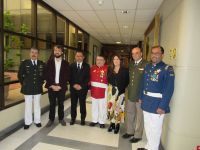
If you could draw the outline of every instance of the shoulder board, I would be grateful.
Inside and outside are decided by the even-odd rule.
[[[174,72],[173,66],[171,66],[167,65],[165,68],[165,70],[168,70],[170,72]]]
[[[165,68],[165,70],[168,70],[169,66],[170,65],[166,65]]]

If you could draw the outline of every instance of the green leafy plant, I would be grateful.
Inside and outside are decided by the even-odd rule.
[[[14,66],[14,62],[13,58],[10,58],[9,53],[10,52],[12,48],[19,48],[23,47],[24,43],[20,38],[14,35],[6,34],[5,35],[5,44],[4,49],[5,53],[4,56],[5,54],[4,67],[4,71],[6,71],[10,68]],[[12,21],[12,16],[9,11],[5,11],[4,14],[4,29],[11,31],[14,31],[14,25]],[[21,24],[20,29],[20,33],[27,34],[28,32],[28,27],[25,23]],[[20,57],[20,53],[17,53],[16,56],[19,57]]]

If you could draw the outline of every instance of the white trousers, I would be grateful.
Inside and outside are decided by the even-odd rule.
[[[147,143],[145,147],[146,149],[151,150],[159,150],[160,139],[162,131],[162,127],[164,116],[164,114],[160,115],[161,114],[148,113],[150,112],[143,111],[144,117],[144,125],[147,139]]]
[[[106,98],[100,99],[96,99],[92,97],[92,122],[96,123],[99,122],[99,124],[105,124],[105,122],[107,118],[107,102]]]
[[[34,103],[34,123],[39,124],[37,123],[41,123],[41,113],[40,100],[41,94],[36,94],[38,95],[24,95],[25,99],[25,125],[29,125],[32,124],[33,120],[32,113],[32,103]]]

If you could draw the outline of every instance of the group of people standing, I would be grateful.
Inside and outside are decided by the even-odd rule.
[[[130,61],[128,69],[122,66],[121,60],[121,56],[117,54],[113,56],[112,61],[110,66],[106,65],[104,56],[100,55],[96,57],[96,64],[91,67],[84,61],[85,57],[83,51],[77,51],[75,54],[75,62],[70,65],[67,61],[63,59],[63,48],[58,45],[54,46],[54,47],[52,56],[45,65],[42,61],[38,60],[39,51],[35,48],[31,48],[30,53],[30,59],[23,61],[20,66],[18,76],[20,82],[22,86],[21,91],[24,95],[25,99],[25,119],[24,129],[28,129],[33,121],[37,127],[42,127],[40,118],[41,114],[40,101],[41,94],[43,90],[43,84],[46,80],[45,86],[48,90],[49,104],[50,102],[49,120],[45,127],[49,127],[54,124],[56,103],[58,106],[58,116],[59,122],[62,126],[66,126],[66,122],[64,119],[64,106],[65,94],[67,90],[67,83],[70,82],[71,110],[71,117],[70,126],[76,123],[78,101],[80,105],[81,120],[80,124],[85,126],[85,119],[87,114],[86,103],[86,99],[89,88],[90,89],[92,104],[92,122],[88,125],[94,127],[99,124],[99,128],[105,128],[105,123],[108,118],[110,120],[110,124],[108,128],[108,132],[114,131],[115,135],[120,131],[120,123],[125,122],[126,133],[122,137],[125,139],[129,139],[132,144],[142,140],[143,130],[145,128],[147,139],[147,143],[145,148],[138,148],[138,150],[158,150],[162,128],[162,124],[165,114],[169,112],[169,103],[173,94],[174,84],[174,73],[173,68],[162,61],[164,54],[164,49],[160,46],[154,46],[151,50],[151,62],[145,61],[142,57],[142,50],[138,47],[133,48],[131,51],[132,60]],[[32,102],[34,102],[34,122],[32,116]],[[128,96],[126,101],[125,99],[125,89],[128,88]]]

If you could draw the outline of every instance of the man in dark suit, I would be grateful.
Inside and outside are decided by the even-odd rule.
[[[34,48],[31,48],[30,53],[30,59],[24,60],[20,65],[18,76],[19,81],[21,84],[21,93],[23,93],[25,98],[25,116],[24,123],[25,121],[24,128],[24,129],[28,129],[30,125],[31,125],[33,121],[32,112],[32,103],[34,103],[34,123],[35,123],[37,127],[41,127],[41,115],[40,100],[41,94],[43,91],[42,86],[44,82],[44,64],[42,61],[38,60],[38,53],[39,55],[38,49]]]
[[[90,66],[82,60],[84,60],[84,55],[82,51],[77,51],[75,55],[75,62],[71,64],[70,68],[71,72],[70,83],[71,104],[71,120],[70,125],[72,125],[75,123],[77,114],[77,103],[79,99],[81,118],[81,125],[85,125],[86,111],[86,98],[88,90],[88,83],[90,79]]]
[[[54,123],[55,115],[56,100],[57,100],[58,106],[58,112],[59,122],[60,122],[62,126],[66,126],[66,123],[64,119],[64,105],[65,95],[67,88],[67,82],[69,81],[70,75],[70,70],[68,62],[63,59],[62,57],[63,53],[63,49],[60,45],[56,45],[55,47],[54,45],[54,52],[53,50],[54,57],[48,60],[45,73],[46,73],[45,77],[46,79],[46,83],[45,87],[48,89],[48,93],[50,105],[49,120],[46,126],[47,127],[49,127]]]

